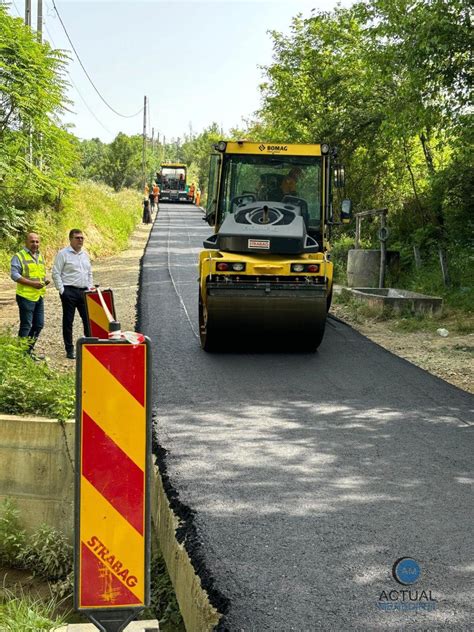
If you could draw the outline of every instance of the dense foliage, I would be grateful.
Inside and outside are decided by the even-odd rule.
[[[13,18],[7,12],[6,6],[0,4],[0,207],[1,211],[0,238],[26,226],[28,210],[46,203],[59,207],[61,198],[70,181],[70,172],[75,159],[75,144],[72,136],[60,125],[60,116],[66,106],[64,72],[66,57],[61,51],[51,49],[48,43],[40,44],[30,29],[24,27],[22,20]]]
[[[99,139],[85,140],[80,143],[80,161],[75,174],[82,178],[102,181],[117,191],[126,188],[140,189],[143,185],[143,137],[138,135],[128,136],[120,132],[110,144],[103,143]],[[151,143],[147,143],[145,155],[145,173],[153,173],[156,164],[160,162],[160,152],[161,148],[157,143],[156,150],[151,147]]]
[[[463,271],[472,267],[472,259],[459,254],[459,247],[465,252],[472,246],[472,194],[473,188],[472,151],[472,115],[468,109],[471,98],[470,54],[471,30],[469,4],[463,0],[372,0],[355,4],[350,8],[338,8],[331,12],[315,12],[309,19],[295,18],[289,34],[273,33],[274,62],[265,69],[266,79],[262,86],[261,124],[267,139],[277,141],[309,142],[326,141],[338,146],[340,159],[346,164],[348,179],[345,195],[354,201],[356,211],[387,206],[392,234],[391,247],[400,250],[404,261],[411,259],[414,246],[419,246],[427,259],[447,249],[450,253],[455,282],[462,283]]]

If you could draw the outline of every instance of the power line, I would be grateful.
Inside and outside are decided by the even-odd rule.
[[[15,0],[12,0],[12,3],[19,17],[22,18],[22,15],[21,15],[15,2]]]
[[[59,19],[63,29],[72,48],[86,76],[96,92],[105,105],[118,116],[125,118],[132,118],[140,114],[144,110],[142,108],[134,114],[130,115],[124,115],[116,110],[109,104],[98,90],[83,64],[75,47],[70,37],[62,19],[57,8],[54,0],[52,0],[53,6]]]
[[[107,133],[112,134],[112,133],[102,122],[96,115],[93,110],[92,110],[74,82],[69,71],[68,72],[69,80],[77,92],[79,96],[90,113],[93,117],[101,126]],[[49,30],[46,24],[44,24],[46,32],[47,32],[49,39],[55,48],[57,48]]]

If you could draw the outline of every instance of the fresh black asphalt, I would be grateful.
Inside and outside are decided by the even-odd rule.
[[[381,630],[469,630],[472,622],[472,481],[472,411],[473,397],[387,352],[339,321],[330,318],[322,345],[316,354],[262,353],[254,352],[208,354],[200,349],[197,333],[198,255],[204,238],[212,233],[195,207],[162,204],[143,261],[139,309],[141,330],[151,338],[153,347],[153,400],[155,419],[155,447],[171,501],[184,522],[177,535],[184,542],[212,600],[224,613],[219,630],[254,632]],[[422,577],[410,588],[413,601],[401,606],[410,597],[391,575],[392,563],[405,555],[417,559]],[[436,610],[382,610],[378,602],[387,604],[384,593],[395,607],[423,608],[421,602]]]

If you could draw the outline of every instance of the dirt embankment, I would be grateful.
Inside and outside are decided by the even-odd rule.
[[[464,390],[474,393],[474,333],[465,334],[455,333],[448,322],[440,321],[439,327],[446,327],[450,332],[447,338],[442,338],[434,331],[422,331],[410,332],[398,330],[391,321],[380,321],[368,320],[362,323],[356,321],[345,306],[335,304],[332,308],[333,313],[372,340],[383,347]],[[115,256],[93,261],[94,281],[104,287],[113,287],[117,314],[123,330],[133,330],[135,325],[136,307],[140,261],[149,236],[150,226],[140,225],[132,235],[128,249]],[[37,352],[46,355],[51,365],[64,370],[73,368],[75,363],[66,359],[62,341],[61,324],[62,313],[59,295],[51,285],[46,297],[46,323],[37,345]],[[18,312],[15,300],[15,287],[9,278],[4,276],[0,281],[0,327],[11,327],[16,330],[18,323]],[[75,336],[81,336],[80,318],[76,315]]]

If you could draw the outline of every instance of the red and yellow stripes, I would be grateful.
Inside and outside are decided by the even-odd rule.
[[[92,291],[85,292],[86,307],[89,321],[90,333],[91,336],[101,339],[108,339],[109,323],[106,315],[99,298],[98,292]],[[115,317],[115,312],[112,289],[102,290],[102,296],[111,314]]]
[[[100,343],[82,345],[80,500],[79,509],[80,539],[78,608],[112,608],[145,604],[145,554],[146,422],[146,345]]]

